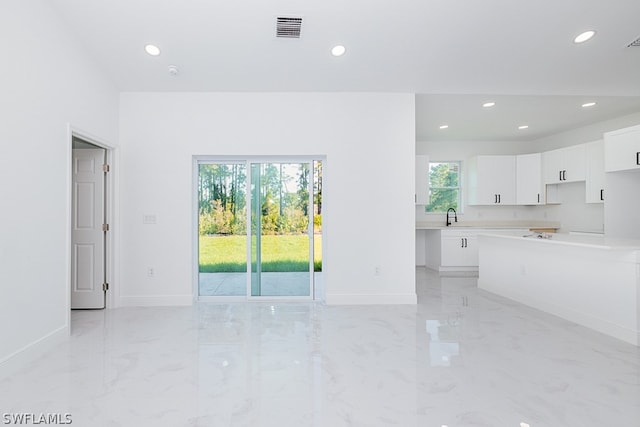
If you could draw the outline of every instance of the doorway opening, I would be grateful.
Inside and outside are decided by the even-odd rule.
[[[251,299],[318,299],[322,294],[322,159],[316,158],[255,159],[251,158],[236,160],[196,158],[194,175],[197,218],[197,294],[199,300],[224,298]]]
[[[71,309],[104,309],[106,305],[106,293],[108,289],[107,270],[108,249],[107,244],[107,233],[109,229],[107,218],[108,210],[107,174],[109,170],[108,161],[108,150],[72,134],[72,158],[71,243],[71,281],[70,304]]]

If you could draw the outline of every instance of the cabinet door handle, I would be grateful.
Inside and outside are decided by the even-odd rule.
[[[562,181],[562,171],[559,171],[559,181]]]
[[[639,165],[640,165],[640,152],[637,152],[636,155],[636,164]]]
[[[540,203],[540,193],[538,193],[537,196],[537,203]]]
[[[464,238],[461,238],[461,248],[464,248]]]
[[[600,200],[603,201],[604,201],[604,189],[601,189],[600,192]]]
[[[562,176],[564,181],[566,181],[566,170],[563,170],[563,172]]]
[[[501,203],[501,194],[498,194],[498,203]]]

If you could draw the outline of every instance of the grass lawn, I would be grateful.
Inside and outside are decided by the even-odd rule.
[[[246,272],[246,235],[233,235],[229,236],[199,236],[199,272]],[[292,271],[308,271],[309,260],[308,247],[308,237],[304,235],[264,235],[262,239],[262,272]],[[322,235],[314,235],[314,271],[321,271],[322,265]]]

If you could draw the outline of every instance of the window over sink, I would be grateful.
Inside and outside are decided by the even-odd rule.
[[[461,161],[447,161],[445,162],[429,162],[429,203],[424,210],[428,213],[445,213],[450,207],[455,209],[460,212],[461,202],[461,181],[460,177],[461,165]]]

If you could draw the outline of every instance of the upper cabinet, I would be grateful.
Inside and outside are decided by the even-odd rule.
[[[486,156],[478,156],[470,159],[468,168],[469,174],[469,205],[516,205],[516,156],[508,155],[488,155]]]
[[[516,205],[533,205],[544,204],[542,178],[541,153],[534,153],[532,154],[520,155],[516,156]]]
[[[542,153],[543,177],[544,184],[554,184],[566,182],[584,181],[586,177],[586,148],[584,144],[581,144]]]
[[[604,140],[600,140],[585,144],[586,150],[586,203],[604,203],[605,181],[604,156]]]
[[[640,169],[640,126],[635,126],[610,132],[604,134],[604,146],[605,172],[611,172],[635,169]]]
[[[415,176],[415,205],[429,205],[429,157],[424,155],[416,155]]]

